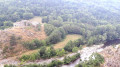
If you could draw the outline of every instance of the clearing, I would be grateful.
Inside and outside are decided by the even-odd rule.
[[[56,49],[63,48],[70,40],[73,41],[78,39],[81,38],[81,35],[73,34],[69,34],[71,35],[67,35],[66,38],[62,41],[56,44],[55,44],[54,48]]]

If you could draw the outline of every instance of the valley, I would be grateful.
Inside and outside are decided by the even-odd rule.
[[[119,20],[120,14],[120,1],[118,0],[18,0],[1,0],[0,3],[0,67],[120,67],[120,35],[120,18]]]

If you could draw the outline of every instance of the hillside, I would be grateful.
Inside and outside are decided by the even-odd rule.
[[[40,30],[41,28],[40,32],[39,30],[36,30],[38,29],[32,26],[18,27],[13,27],[3,30],[0,31],[1,36],[0,37],[1,46],[3,49],[7,46],[11,46],[10,43],[10,37],[14,35],[17,39],[18,37],[17,44],[17,45],[13,46],[17,48],[13,50],[13,52],[11,52],[7,51],[10,52],[7,54],[11,54],[7,56],[11,56],[10,55],[14,56],[15,53],[15,55],[16,55],[21,53],[27,50],[22,46],[22,42],[29,41],[31,41],[35,39],[42,40],[46,39],[47,36],[46,35],[44,31],[44,24],[42,24],[42,22],[41,18],[36,18],[40,20],[38,21],[39,20],[35,20],[37,19],[35,18],[34,18],[29,21],[34,22],[34,21],[40,22],[41,26]],[[16,51],[15,52],[14,54],[14,51]]]
[[[1,64],[6,65],[3,67],[58,67],[120,67],[118,63],[120,62],[119,59],[119,55],[120,33],[120,18],[119,20],[120,14],[120,1],[118,0],[18,0],[20,1],[14,0],[1,0],[0,3],[0,66]],[[11,65],[8,64],[13,64]]]

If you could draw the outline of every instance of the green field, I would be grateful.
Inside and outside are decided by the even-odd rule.
[[[81,38],[81,35],[73,34],[69,35],[67,35],[65,39],[62,41],[56,44],[55,45],[54,47],[55,49],[64,48],[64,47],[70,40],[73,41],[78,39]]]

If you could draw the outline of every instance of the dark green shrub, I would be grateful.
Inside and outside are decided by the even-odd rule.
[[[26,41],[28,42],[24,42],[23,45],[25,48],[32,50],[37,48],[37,45],[36,47],[34,41]]]
[[[79,58],[80,58],[80,54],[78,52],[78,54],[71,56],[72,57],[66,56],[64,59],[64,64],[69,64],[73,62]]]
[[[36,47],[38,48],[42,46],[45,46],[47,44],[42,40],[34,39],[33,42],[34,42]]]
[[[45,24],[44,28],[45,26],[45,31],[48,36],[56,29],[53,25],[49,24]]]
[[[10,38],[10,45],[13,46],[17,44],[17,41],[15,40],[17,40],[15,36],[16,35],[12,35]]]
[[[54,60],[49,64],[48,63],[47,67],[60,67],[63,63],[63,62],[58,60]]]
[[[28,61],[30,57],[29,55],[22,55],[24,56],[20,57],[20,61]]]
[[[66,51],[72,52],[73,47],[75,47],[74,43],[71,41],[70,40],[64,48]]]

